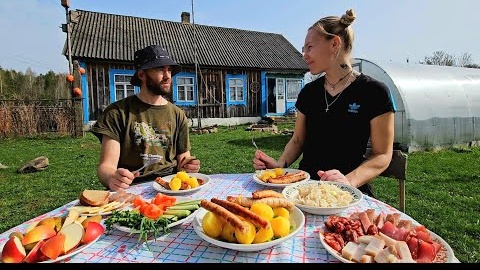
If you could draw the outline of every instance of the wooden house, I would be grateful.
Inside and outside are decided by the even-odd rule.
[[[71,55],[73,60],[87,72],[81,77],[81,85],[83,101],[84,122],[95,121],[106,106],[115,101],[135,93],[140,90],[129,83],[131,77],[134,73],[133,58],[135,50],[154,44],[161,45],[169,52],[174,60],[182,66],[182,71],[173,77],[171,101],[183,109],[189,118],[218,118],[275,116],[287,114],[293,109],[298,94],[304,84],[304,76],[308,68],[299,51],[284,37],[280,34],[194,24],[190,23],[190,15],[187,11],[182,13],[178,22],[119,15],[80,10],[73,10],[69,12],[71,23]],[[62,53],[68,58],[67,42]]]

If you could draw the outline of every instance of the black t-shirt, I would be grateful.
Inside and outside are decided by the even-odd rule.
[[[303,149],[303,156],[298,168],[310,173],[312,179],[318,179],[317,170],[324,170],[337,169],[346,175],[360,165],[365,159],[364,155],[370,136],[370,121],[375,117],[390,111],[395,112],[389,89],[385,84],[367,75],[361,74],[343,92],[333,97],[326,93],[327,101],[329,105],[327,113],[326,111],[325,90],[324,86],[325,78],[321,77],[314,81],[305,85],[299,94],[295,107],[306,117],[306,136]],[[373,195],[369,185],[359,188],[369,195]]]

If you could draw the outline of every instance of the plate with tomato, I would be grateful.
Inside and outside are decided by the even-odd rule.
[[[140,228],[140,219],[147,218],[150,224],[155,224],[156,228],[154,228],[160,232],[164,232],[168,229],[182,224],[192,219],[200,207],[199,204],[200,200],[191,199],[187,197],[176,197],[158,193],[154,199],[146,200],[139,196],[133,201],[133,205],[127,210],[122,211],[117,215],[123,215],[121,218],[123,222],[115,221],[115,215],[112,219],[112,227],[123,232],[134,233],[145,233],[145,228]]]

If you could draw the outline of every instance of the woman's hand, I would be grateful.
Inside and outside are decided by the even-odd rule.
[[[257,170],[262,170],[275,168],[284,167],[282,166],[278,166],[277,161],[260,150],[256,150],[253,161],[253,167]]]
[[[198,173],[200,169],[200,160],[198,159],[192,159],[181,168],[182,169],[186,171],[188,173]]]
[[[122,168],[118,168],[113,175],[109,182],[108,187],[110,190],[115,191],[122,189],[127,189],[132,183],[134,178],[139,176],[140,175],[139,171],[134,174],[130,171],[126,169]]]
[[[351,182],[346,177],[346,176],[339,171],[334,169],[334,170],[323,171],[319,170],[317,173],[320,178],[320,180],[325,181],[331,181],[338,182],[349,185],[349,186],[353,186]]]

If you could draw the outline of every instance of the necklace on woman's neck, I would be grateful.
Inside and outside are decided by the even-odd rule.
[[[335,90],[335,87],[352,72],[353,68],[351,71],[347,73],[344,77],[340,78],[338,82],[334,84],[330,83],[328,80],[326,74],[325,77],[325,82],[328,83],[326,84],[330,86],[332,90]]]
[[[325,99],[326,108],[325,110],[326,114],[329,110],[329,107],[333,105],[343,92],[345,89],[350,80],[350,76],[349,76],[344,86],[344,88],[331,103],[328,103],[327,98],[327,90],[325,86],[325,90],[324,93]],[[341,80],[349,75],[351,75],[353,71],[353,68],[346,76],[341,79]],[[333,91],[333,86],[332,89]],[[326,81],[326,78],[325,79]]]

